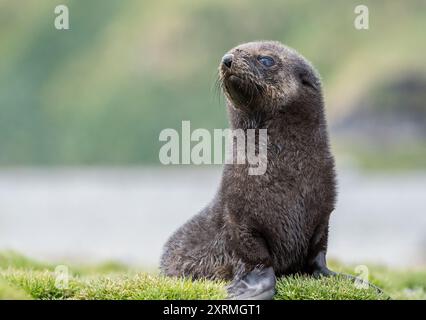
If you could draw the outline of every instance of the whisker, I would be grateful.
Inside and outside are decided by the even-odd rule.
[[[219,103],[222,103],[222,98],[223,82],[219,73],[218,72],[215,76],[215,80],[211,88],[211,92],[213,92],[213,96],[216,98]]]

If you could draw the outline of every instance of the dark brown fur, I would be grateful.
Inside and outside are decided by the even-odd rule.
[[[318,254],[327,250],[327,244],[329,217],[334,208],[336,197],[334,163],[329,147],[321,84],[316,72],[301,55],[277,42],[266,41],[243,44],[229,51],[235,56],[231,70],[220,66],[220,79],[226,96],[231,128],[251,129],[268,129],[268,153],[267,172],[262,175],[248,175],[249,165],[225,164],[219,190],[211,203],[174,233],[166,244],[161,261],[161,272],[166,275],[229,280],[258,266],[272,266],[277,276],[298,272],[313,272]],[[257,59],[259,55],[273,56],[277,64],[270,68],[264,68]]]

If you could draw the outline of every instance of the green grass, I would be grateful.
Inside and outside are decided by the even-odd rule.
[[[37,262],[14,253],[0,253],[0,299],[81,299],[85,300],[102,299],[114,300],[119,299],[134,299],[138,300],[155,299],[222,299],[226,297],[225,282],[171,278],[161,276],[154,272],[143,272],[127,268],[119,264],[103,264],[95,266],[68,266],[70,273],[66,287],[62,281],[58,283],[55,273],[55,265]],[[380,294],[372,288],[366,289],[357,288],[353,282],[342,277],[314,279],[310,277],[298,275],[279,279],[275,299],[279,300],[296,299],[322,299],[345,300],[387,299],[389,294],[392,299],[426,299],[426,269],[412,270],[393,270],[378,266],[369,268],[370,281],[383,289],[387,294]],[[350,273],[353,268],[336,263],[331,263],[334,270]]]
[[[30,296],[23,291],[23,290],[13,286],[3,279],[0,278],[0,300],[4,299],[17,300],[25,300],[30,299]]]

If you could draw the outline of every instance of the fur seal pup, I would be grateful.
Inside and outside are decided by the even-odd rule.
[[[249,164],[225,164],[219,189],[212,202],[175,232],[165,245],[160,265],[161,273],[170,276],[233,280],[228,289],[229,297],[239,299],[271,299],[275,292],[276,277],[299,272],[315,275],[332,275],[326,264],[326,258],[329,218],[335,206],[336,194],[336,181],[333,156],[330,152],[321,83],[318,74],[308,61],[294,50],[274,41],[260,41],[239,45],[225,54],[219,67],[220,80],[226,99],[231,129],[267,129],[267,169],[263,175],[248,175]]]

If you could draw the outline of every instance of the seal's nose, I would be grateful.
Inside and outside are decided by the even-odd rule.
[[[225,54],[222,59],[222,63],[228,68],[231,68],[232,63],[234,56],[233,54]]]

